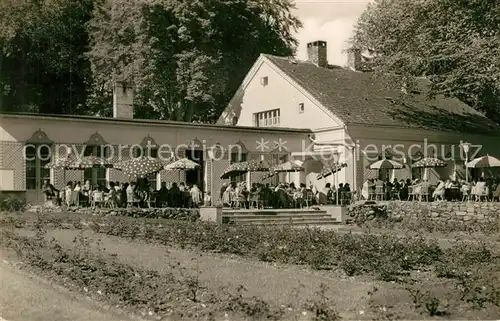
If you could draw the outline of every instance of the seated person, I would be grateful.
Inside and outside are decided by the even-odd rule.
[[[101,187],[100,186],[92,192],[92,205],[93,207],[100,206],[100,205],[104,200],[104,193]]]

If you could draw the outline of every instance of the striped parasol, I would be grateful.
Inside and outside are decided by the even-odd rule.
[[[401,164],[395,161],[388,159],[383,159],[371,164],[369,167],[371,169],[378,169],[376,170],[385,169],[401,169],[405,167]]]
[[[347,167],[347,164],[343,163],[334,163],[327,166],[324,166],[320,174],[318,174],[317,179],[321,179],[329,176],[330,175],[334,174],[342,169],[342,168]]]
[[[465,165],[469,168],[481,168],[496,167],[500,167],[500,160],[494,157],[488,155],[472,160]]]

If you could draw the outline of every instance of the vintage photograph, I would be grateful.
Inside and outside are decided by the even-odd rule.
[[[500,0],[0,0],[0,321],[273,321],[402,320],[500,320]]]

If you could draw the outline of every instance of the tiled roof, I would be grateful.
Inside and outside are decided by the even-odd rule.
[[[346,124],[356,124],[377,125],[408,128],[420,128],[434,130],[476,133],[500,133],[500,127],[477,111],[456,98],[448,98],[441,96],[432,99],[427,96],[428,81],[424,79],[418,80],[422,90],[419,92],[405,95],[401,90],[397,90],[390,86],[388,80],[381,77],[374,77],[373,73],[367,72],[359,72],[339,67],[321,68],[309,62],[303,61],[292,61],[285,57],[265,55],[271,62],[296,82],[324,106]]]

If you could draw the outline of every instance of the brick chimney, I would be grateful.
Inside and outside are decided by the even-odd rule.
[[[323,41],[314,41],[316,42],[311,42],[307,44],[307,48],[308,60],[309,61],[315,64],[316,66],[325,68],[328,67],[327,54],[327,42]]]
[[[116,81],[113,90],[113,118],[123,118],[132,119],[133,117],[134,90],[133,87],[122,81]]]
[[[347,51],[347,67],[355,71],[361,71],[362,67],[362,59],[361,50],[356,48],[352,48]]]

